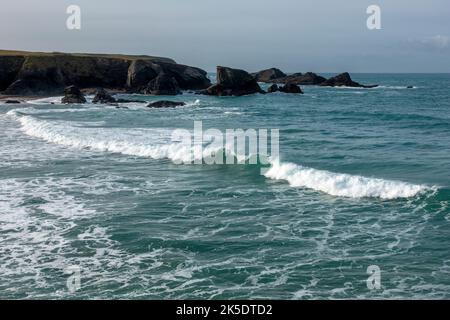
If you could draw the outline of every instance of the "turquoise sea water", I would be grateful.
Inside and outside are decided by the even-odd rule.
[[[200,96],[189,93],[168,99],[188,102],[187,106],[174,109],[148,109],[136,103],[123,110],[100,105],[66,106],[49,103],[59,99],[51,98],[20,105],[0,105],[0,298],[37,298],[204,299],[271,298],[275,299],[384,298],[450,298],[450,75],[360,75],[352,75],[356,81],[382,85],[374,89],[304,87],[305,95],[274,94],[223,98]],[[173,162],[184,153],[169,140],[172,129],[185,128],[192,130],[195,120],[202,120],[204,128],[280,128],[280,163],[263,176],[258,165],[180,165]],[[369,290],[367,286],[367,267],[377,265],[381,271],[381,290]],[[66,284],[74,267],[80,270],[80,289],[71,293]],[[162,97],[132,96],[145,101],[156,101]]]

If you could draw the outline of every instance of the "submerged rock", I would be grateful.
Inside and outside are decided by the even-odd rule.
[[[276,68],[271,68],[269,69],[264,70],[251,74],[255,77],[256,81],[261,82],[269,83],[273,80],[277,79],[288,76],[280,70]]]
[[[180,106],[184,106],[187,105],[183,102],[179,102],[163,100],[161,101],[159,101],[153,102],[147,105],[148,108],[171,108]]]
[[[116,99],[111,96],[105,89],[101,88],[102,89],[98,89],[96,94],[92,102],[95,104],[98,103],[104,104],[115,103],[116,101]]]
[[[321,84],[319,85],[324,86],[337,87],[342,86],[349,87],[370,88],[374,88],[378,86],[379,85],[363,85],[353,81],[350,76],[347,72],[338,75],[327,80]]]
[[[279,88],[280,93],[281,92],[288,93],[300,94],[303,94],[303,92],[299,86],[294,83],[288,83],[283,86]]]
[[[217,96],[240,96],[252,94],[257,93],[265,93],[258,84],[255,78],[247,72],[243,70],[225,67],[217,66],[217,84],[214,85],[200,92],[202,94]]]
[[[84,96],[78,87],[71,85],[73,86],[69,86],[64,89],[64,96],[61,101],[64,104],[81,104],[86,103],[86,100]]]

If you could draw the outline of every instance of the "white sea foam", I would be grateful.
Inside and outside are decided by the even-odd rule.
[[[48,104],[61,104],[61,99],[64,97],[62,96],[57,96],[53,97],[49,97],[37,99],[36,99],[25,101],[29,104],[37,105]]]
[[[397,181],[388,180],[338,173],[310,168],[305,167],[291,163],[282,163],[274,161],[271,167],[265,174],[267,178],[287,181],[292,187],[300,187],[312,189],[336,196],[356,198],[371,197],[386,199],[407,198],[412,197],[430,188],[423,185],[418,185]]]
[[[73,122],[40,120],[28,115],[22,115],[10,110],[9,114],[14,116],[21,123],[23,132],[28,135],[42,139],[49,142],[65,146],[91,150],[158,159],[169,159],[177,163],[189,163],[197,157],[210,155],[214,150],[207,146],[203,150],[203,154],[194,153],[192,147],[171,141],[171,129],[137,129],[130,130],[124,129],[84,128],[82,123],[78,124]],[[373,197],[385,199],[406,198],[412,197],[431,188],[424,185],[418,185],[402,182],[338,173],[310,168],[291,163],[281,163],[276,160],[265,174],[267,178],[286,181],[293,187],[301,187],[323,192],[335,196],[356,198]],[[237,159],[242,162],[246,159]]]
[[[409,90],[416,89],[419,87],[413,86],[412,88],[408,88],[408,86],[407,85],[403,86],[397,86],[383,85],[379,85],[375,87],[356,87],[344,86],[326,87],[324,88],[343,89],[358,90],[365,89],[369,89],[371,90],[376,89],[380,90],[380,89],[399,90],[405,89]]]
[[[72,147],[80,149],[89,149],[102,152],[108,152],[157,159],[169,159],[178,163],[187,163],[192,161],[193,149],[181,143],[171,141],[172,129],[166,129],[157,128],[149,129],[142,129],[136,128],[131,131],[127,129],[83,128],[83,123],[60,121],[52,121],[40,120],[28,115],[24,115],[18,111],[12,110],[7,113],[22,124],[21,130],[27,135],[45,140],[45,141],[68,147]],[[212,150],[207,147],[203,151],[203,154],[207,155],[211,154]]]

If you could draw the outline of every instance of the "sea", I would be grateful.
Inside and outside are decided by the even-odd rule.
[[[366,84],[380,84],[374,89],[303,86],[304,95],[279,93],[238,97],[210,97],[188,92],[173,98],[122,94],[121,98],[143,101],[113,106],[95,104],[61,105],[59,97],[43,98],[16,105],[0,103],[0,299],[419,299],[450,299],[450,74],[352,74],[353,80]],[[279,157],[264,166],[243,161],[232,164],[180,163],[191,150],[180,147],[171,135],[177,129],[193,130],[195,121],[201,121],[204,129],[279,129]],[[186,102],[184,107],[156,109],[147,108],[146,103],[162,99]]]

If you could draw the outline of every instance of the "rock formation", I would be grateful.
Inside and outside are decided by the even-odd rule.
[[[61,101],[61,103],[66,104],[81,104],[86,103],[86,100],[84,96],[78,87],[71,85],[73,86],[69,86],[64,89],[64,96]]]
[[[92,102],[95,104],[96,103],[107,104],[116,102],[116,99],[111,96],[105,89],[101,88],[100,90],[99,88]]]
[[[0,91],[6,90],[14,81],[21,68],[24,61],[24,57],[18,56],[5,56],[0,58]]]
[[[45,95],[62,93],[64,88],[70,85],[74,85],[82,89],[98,87],[110,89],[126,89],[131,92],[141,93],[148,88],[150,82],[163,73],[175,79],[180,90],[198,90],[207,88],[211,85],[206,72],[200,69],[178,64],[171,59],[145,56],[85,54],[46,53],[0,51],[0,91],[10,95]],[[158,90],[153,90],[157,94]]]
[[[280,70],[276,68],[271,68],[269,69],[263,70],[252,74],[258,82],[262,82],[269,83],[276,79],[282,78],[288,76]]]
[[[174,77],[167,74],[163,72],[161,73],[155,78],[148,83],[147,87],[140,91],[145,94],[156,95],[176,95],[182,92],[181,91],[179,85],[177,81]]]
[[[277,84],[272,84],[267,90],[268,93],[274,93],[279,91],[279,88]]]
[[[322,86],[338,87],[341,86],[350,87],[369,88],[373,88],[379,86],[377,85],[363,85],[353,81],[350,76],[349,73],[345,72],[347,73],[343,73],[331,78],[320,84]]]
[[[181,106],[185,106],[185,103],[183,102],[178,102],[162,100],[163,101],[159,101],[153,102],[147,105],[148,108],[171,108]]]
[[[254,77],[247,72],[243,70],[225,67],[217,66],[217,83],[199,93],[203,94],[217,96],[240,96],[252,94],[257,93],[265,93],[258,84]]]
[[[300,94],[303,94],[303,92],[299,86],[294,83],[288,83],[283,86],[279,88],[280,93],[281,92],[288,93]]]
[[[287,83],[291,83],[299,85],[318,85],[326,81],[327,80],[323,77],[311,72],[308,72],[304,74],[300,73],[296,73],[285,77],[274,79],[276,80],[274,80],[270,82],[277,83],[285,84]]]
[[[252,74],[258,82],[272,83],[283,84],[291,83],[299,85],[317,85],[322,83],[327,79],[316,74],[311,72],[304,73],[296,73],[289,75],[287,75],[280,70],[275,68],[271,68],[269,69],[263,70],[256,73]]]

